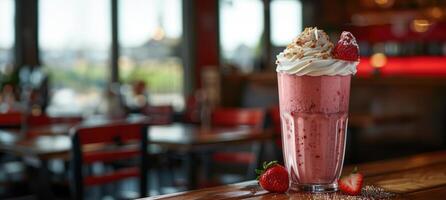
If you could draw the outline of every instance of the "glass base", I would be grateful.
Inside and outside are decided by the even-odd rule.
[[[338,191],[338,185],[337,183],[327,184],[297,184],[291,183],[290,190],[291,191],[297,191],[306,192],[319,193],[334,192]]]

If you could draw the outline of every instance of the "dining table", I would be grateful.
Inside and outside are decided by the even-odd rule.
[[[183,153],[186,163],[185,162],[187,178],[187,189],[195,189],[198,187],[199,173],[199,154],[211,150],[227,149],[229,147],[233,147],[237,145],[250,144],[257,144],[255,155],[256,156],[254,165],[260,165],[260,161],[264,152],[264,142],[269,140],[270,142],[278,136],[272,130],[256,129],[248,127],[205,127],[193,125],[188,125],[176,123],[168,126],[151,126],[149,129],[148,143],[158,145],[171,151],[178,153]]]
[[[280,193],[275,193],[269,192],[261,188],[256,180],[252,180],[238,183],[221,186],[189,191],[157,196],[142,198],[144,200],[169,200],[173,199],[192,200],[200,199],[204,200],[241,199],[258,200],[262,199],[281,200],[291,200],[336,199],[358,200],[389,199],[436,200],[442,200],[446,199],[446,151],[436,151],[388,160],[378,161],[360,164],[353,166],[346,166],[343,170],[343,175],[350,173],[354,167],[358,167],[359,171],[364,174],[364,184],[360,195],[356,196],[352,196],[346,195],[341,192],[323,193],[294,192]]]
[[[222,146],[242,144],[272,140],[276,135],[269,131],[244,127],[203,127],[195,124],[175,123],[160,123],[162,124],[148,126],[148,138],[149,150],[148,154],[151,154],[150,150],[154,147],[176,152],[182,152],[186,157],[186,165],[188,177],[187,189],[193,189],[197,188],[198,172],[198,166],[197,155],[200,151],[222,147]],[[48,197],[50,192],[50,184],[47,177],[49,176],[48,161],[53,160],[62,160],[69,163],[71,146],[70,129],[77,125],[74,124],[54,124],[38,127],[28,130],[34,136],[30,137],[19,130],[12,130],[4,129],[0,130],[0,152],[10,154],[19,157],[29,165],[33,167],[32,173],[38,183],[39,187],[38,192],[43,194],[38,196]],[[96,121],[96,123],[87,122],[83,122],[83,125],[101,124]],[[107,122],[103,120],[101,123]],[[150,162],[147,166],[151,166]]]

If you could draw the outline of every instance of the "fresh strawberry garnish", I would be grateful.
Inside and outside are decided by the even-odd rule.
[[[349,32],[345,31],[343,31],[341,35],[340,39],[337,43],[332,52],[333,57],[337,59],[351,61],[358,61],[359,59],[359,48],[356,41],[355,37]]]
[[[266,190],[272,192],[283,193],[287,191],[289,187],[289,178],[288,173],[285,168],[276,161],[272,161],[268,163],[266,161],[263,165],[263,169],[259,170],[260,169],[256,169],[256,173],[259,175],[257,178],[261,187]]]
[[[344,177],[339,180],[338,181],[339,189],[344,193],[348,195],[357,195],[361,193],[361,191],[363,183],[363,176],[361,173],[357,172],[357,168],[355,167],[352,173],[347,176]]]

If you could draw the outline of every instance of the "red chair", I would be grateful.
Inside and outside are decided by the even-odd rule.
[[[212,116],[212,126],[223,127],[249,126],[255,128],[261,129],[263,125],[264,121],[264,111],[260,109],[252,109],[232,108],[224,109],[220,108],[222,109],[217,109],[213,111]]]
[[[43,114],[41,115],[32,115],[27,118],[27,125],[30,127],[35,127],[48,125],[53,124],[77,124],[81,122],[82,122],[83,118],[79,116],[55,117],[50,116]]]
[[[47,115],[43,114],[41,115],[33,115],[27,116],[25,121],[28,126],[28,128],[33,127],[43,126],[46,125],[59,123],[72,124],[76,124],[82,121],[84,119],[81,117],[51,117]],[[8,112],[10,113],[6,113],[0,114],[0,128],[19,128],[22,126],[23,114],[19,112]]]
[[[144,110],[144,114],[150,117],[152,117],[156,120],[165,120],[171,122],[172,122],[174,113],[173,107],[170,105],[162,105],[160,106],[147,106]]]
[[[160,114],[167,115],[171,115],[173,112],[173,107],[170,105],[163,105],[159,106],[148,106],[145,110],[146,114],[153,114],[162,115]]]
[[[72,144],[73,145],[71,154],[72,168],[72,174],[74,179],[73,190],[75,199],[83,199],[84,190],[84,186],[91,186],[104,184],[114,182],[132,177],[139,177],[140,195],[142,197],[147,195],[147,153],[147,126],[142,123],[132,124],[125,122],[116,122],[110,124],[92,127],[79,127],[71,130]],[[122,168],[105,174],[97,175],[86,175],[83,169],[83,165],[90,165],[96,162],[107,163],[132,159],[139,158],[139,167],[135,166]],[[84,148],[93,146],[104,146],[100,150],[88,151]],[[129,147],[129,144],[134,144],[139,143],[139,148]]]
[[[19,112],[7,112],[9,113],[4,113],[0,114],[0,128],[20,128],[22,123],[22,114]]]
[[[246,126],[257,129],[262,129],[263,127],[265,115],[264,111],[261,109],[250,109],[232,108],[227,109],[216,109],[212,114],[211,120],[212,126],[217,127],[229,127]],[[216,163],[237,164],[248,165],[248,177],[255,174],[252,173],[257,166],[260,158],[259,152],[260,150],[260,144],[255,142],[252,147],[251,151],[225,151],[215,152],[212,157],[212,160]]]
[[[43,114],[44,115],[32,115],[28,116],[26,120],[27,126],[26,136],[32,138],[30,137],[35,137],[40,135],[42,133],[39,131],[35,131],[35,128],[52,125],[57,124],[68,125],[73,126],[82,122],[83,118],[81,117],[51,117],[47,115]]]

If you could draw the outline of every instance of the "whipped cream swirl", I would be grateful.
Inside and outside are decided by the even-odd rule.
[[[312,76],[319,76],[326,75],[330,76],[339,75],[343,76],[348,75],[354,75],[356,72],[356,67],[359,62],[357,61],[346,61],[332,58],[331,53],[333,46],[329,39],[328,35],[323,30],[319,30],[316,28],[306,28],[298,37],[294,39],[292,43],[288,45],[286,49],[278,55],[276,63],[277,65],[276,71],[301,76],[305,75]]]

